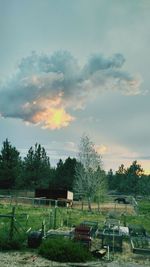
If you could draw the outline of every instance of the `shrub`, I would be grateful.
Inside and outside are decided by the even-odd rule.
[[[16,236],[15,236],[11,239],[9,238],[8,233],[4,231],[3,234],[1,231],[0,234],[0,250],[12,250],[16,249],[18,250],[22,249],[24,245],[25,237],[24,235]]]
[[[82,245],[71,240],[63,238],[46,238],[48,239],[44,240],[39,249],[39,254],[50,260],[61,262],[85,262],[89,260],[92,260],[93,258],[90,252]]]

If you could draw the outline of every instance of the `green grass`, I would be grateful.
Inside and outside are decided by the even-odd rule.
[[[42,222],[44,219],[48,230],[49,229],[54,227],[54,208],[46,207],[35,207],[27,205],[17,205],[15,212],[16,216],[16,220],[25,228],[29,228],[30,227],[34,230],[38,230],[42,227]],[[84,210],[83,211],[79,210],[69,209],[61,207],[56,208],[56,227],[64,227],[62,226],[70,227],[78,224],[85,220],[90,221],[97,221],[99,224],[99,226],[102,226],[105,220],[107,214],[103,213],[103,214],[95,211],[91,212]],[[127,224],[141,224],[148,230],[146,231],[150,231],[150,201],[145,200],[139,202],[139,211],[138,215],[126,215]],[[12,209],[11,205],[7,204],[0,204],[0,214],[11,214]],[[9,220],[5,218],[0,218],[0,228],[5,225],[9,224]],[[118,218],[123,222],[123,217],[118,215]]]
[[[138,204],[139,208],[139,212],[142,214],[149,215],[150,217],[150,200],[142,200],[141,202],[140,200]]]
[[[79,224],[84,221],[94,221],[98,222],[99,229],[103,227],[105,219],[108,214],[104,213],[100,213],[97,211],[89,212],[85,210],[72,209],[63,207],[59,207],[55,210],[53,207],[49,207],[24,205],[17,205],[15,211],[16,216],[16,220],[15,224],[17,231],[15,229],[15,236],[16,240],[20,236],[24,234],[26,230],[30,228],[34,231],[41,229],[42,225],[42,221],[45,220],[46,230],[49,230],[50,228],[54,228],[54,220],[56,215],[55,228],[59,228],[72,228],[71,227]],[[138,215],[126,215],[126,222],[127,226],[130,225],[142,225],[146,230],[146,231],[150,233],[150,201],[146,200],[138,201],[139,206],[138,211]],[[0,238],[2,232],[9,234],[10,228],[10,219],[0,217]],[[12,206],[9,204],[0,204],[0,215],[5,214],[4,215],[12,213]],[[117,214],[118,219],[120,219],[122,225],[124,221],[123,216]],[[56,214],[55,213],[56,210]]]
[[[16,218],[17,221],[21,223],[21,225],[25,228],[31,227],[34,230],[38,230],[40,229],[42,225],[42,221],[45,220],[46,225],[47,229],[52,228],[53,228],[54,224],[54,218],[55,212],[54,208],[42,207],[35,207],[22,205],[18,205],[15,210]],[[105,220],[105,216],[101,214],[96,212],[92,212],[77,210],[73,210],[65,208],[57,208],[56,211],[56,227],[70,227],[78,224],[85,220],[96,221],[101,225],[104,221]],[[13,208],[9,205],[0,205],[0,214],[10,214]],[[0,223],[5,222],[9,223],[9,219],[4,218],[0,218]]]
[[[147,231],[150,233],[150,201],[148,200],[143,200],[138,202],[138,214],[136,215],[127,215],[127,222],[128,224],[137,225],[142,225],[146,230]]]

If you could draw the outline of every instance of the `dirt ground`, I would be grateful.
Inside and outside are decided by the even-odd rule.
[[[31,267],[44,267],[61,266],[59,267],[67,266],[67,265],[50,261],[43,258],[39,256],[34,252],[20,252],[16,251],[18,252],[0,252],[0,266],[3,267],[24,267],[22,266]]]
[[[105,267],[108,266],[103,263],[97,262],[84,263],[82,264],[70,263],[63,263],[53,262],[45,259],[37,255],[33,252],[0,252],[0,266],[3,267],[24,267],[22,266],[31,267],[69,267],[86,266],[92,267],[100,266]]]
[[[125,212],[128,214],[135,214],[135,210],[133,206],[134,205],[128,204],[120,204],[113,202],[109,202],[105,203],[101,203],[98,207],[98,204],[94,203],[91,204],[91,208],[94,210],[98,210],[101,212],[107,212],[111,211],[122,212],[120,213]],[[13,199],[6,197],[7,198],[0,199],[0,203],[3,204],[10,204],[12,205],[23,204],[31,206],[31,205],[33,206],[32,200],[30,199],[19,199],[18,197],[17,201],[15,198]],[[79,209],[88,210],[88,203],[86,202],[82,203],[81,201],[74,201],[73,204],[72,208],[75,209]],[[37,206],[39,206],[38,204]]]
[[[133,263],[133,259],[132,258],[131,262],[122,262],[121,259],[114,259],[114,261],[109,262],[105,261],[101,261],[85,263],[63,263],[53,262],[45,259],[36,254],[35,250],[30,252],[28,251],[23,251],[21,252],[15,251],[13,252],[0,252],[0,266],[3,267],[24,267],[22,266],[31,267],[83,267],[133,267],[141,267],[146,266],[146,267],[150,266],[150,261],[149,259],[145,259],[145,257],[141,258],[140,260],[135,258]]]
[[[108,203],[103,203],[99,205],[99,208],[97,204],[92,203],[91,206],[93,210],[98,210],[102,212],[116,211],[117,212],[125,212],[129,214],[135,214],[135,211],[133,206],[129,204],[128,205],[115,203],[112,202]],[[74,208],[78,209],[82,209],[82,203],[78,201],[79,202],[74,202],[73,207]],[[88,210],[88,204],[84,203],[83,208],[83,210]]]

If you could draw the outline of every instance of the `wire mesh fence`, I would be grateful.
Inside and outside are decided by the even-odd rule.
[[[18,205],[28,205],[34,207],[42,207],[51,208],[57,205],[59,207],[65,207],[75,209],[84,210],[88,210],[89,208],[89,204],[87,200],[86,199],[77,201],[72,201],[65,199],[48,199],[44,197],[37,197],[39,198],[14,195],[0,195],[0,203],[3,204],[8,204],[17,206]],[[91,205],[92,210],[100,212],[108,212],[113,210],[115,212],[126,213],[130,214],[137,213],[138,207],[137,203],[133,200],[130,204],[117,203],[112,199],[106,199],[106,200],[102,202],[95,201],[97,202],[92,202]]]

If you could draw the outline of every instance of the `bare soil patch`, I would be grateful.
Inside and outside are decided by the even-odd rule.
[[[142,256],[143,255],[134,255],[129,252],[131,257],[130,260],[124,257],[123,254],[115,256],[114,261],[108,262],[103,260],[101,261],[82,263],[62,263],[50,261],[45,259],[40,256],[33,250],[34,251],[22,251],[4,252],[0,252],[0,266],[3,267],[24,267],[22,266],[31,267],[141,267],[145,266],[146,267],[150,266],[150,258]]]
[[[104,212],[108,212],[114,210],[112,211],[121,212],[125,212],[129,214],[135,214],[135,211],[133,206],[129,204],[121,204],[110,202],[111,203],[107,202],[109,203],[103,203],[98,206],[98,204],[92,203],[91,206],[93,210],[98,210]],[[80,202],[76,202],[73,204],[73,208],[82,209],[82,203]],[[88,210],[88,205],[87,203],[83,203],[83,210]]]

